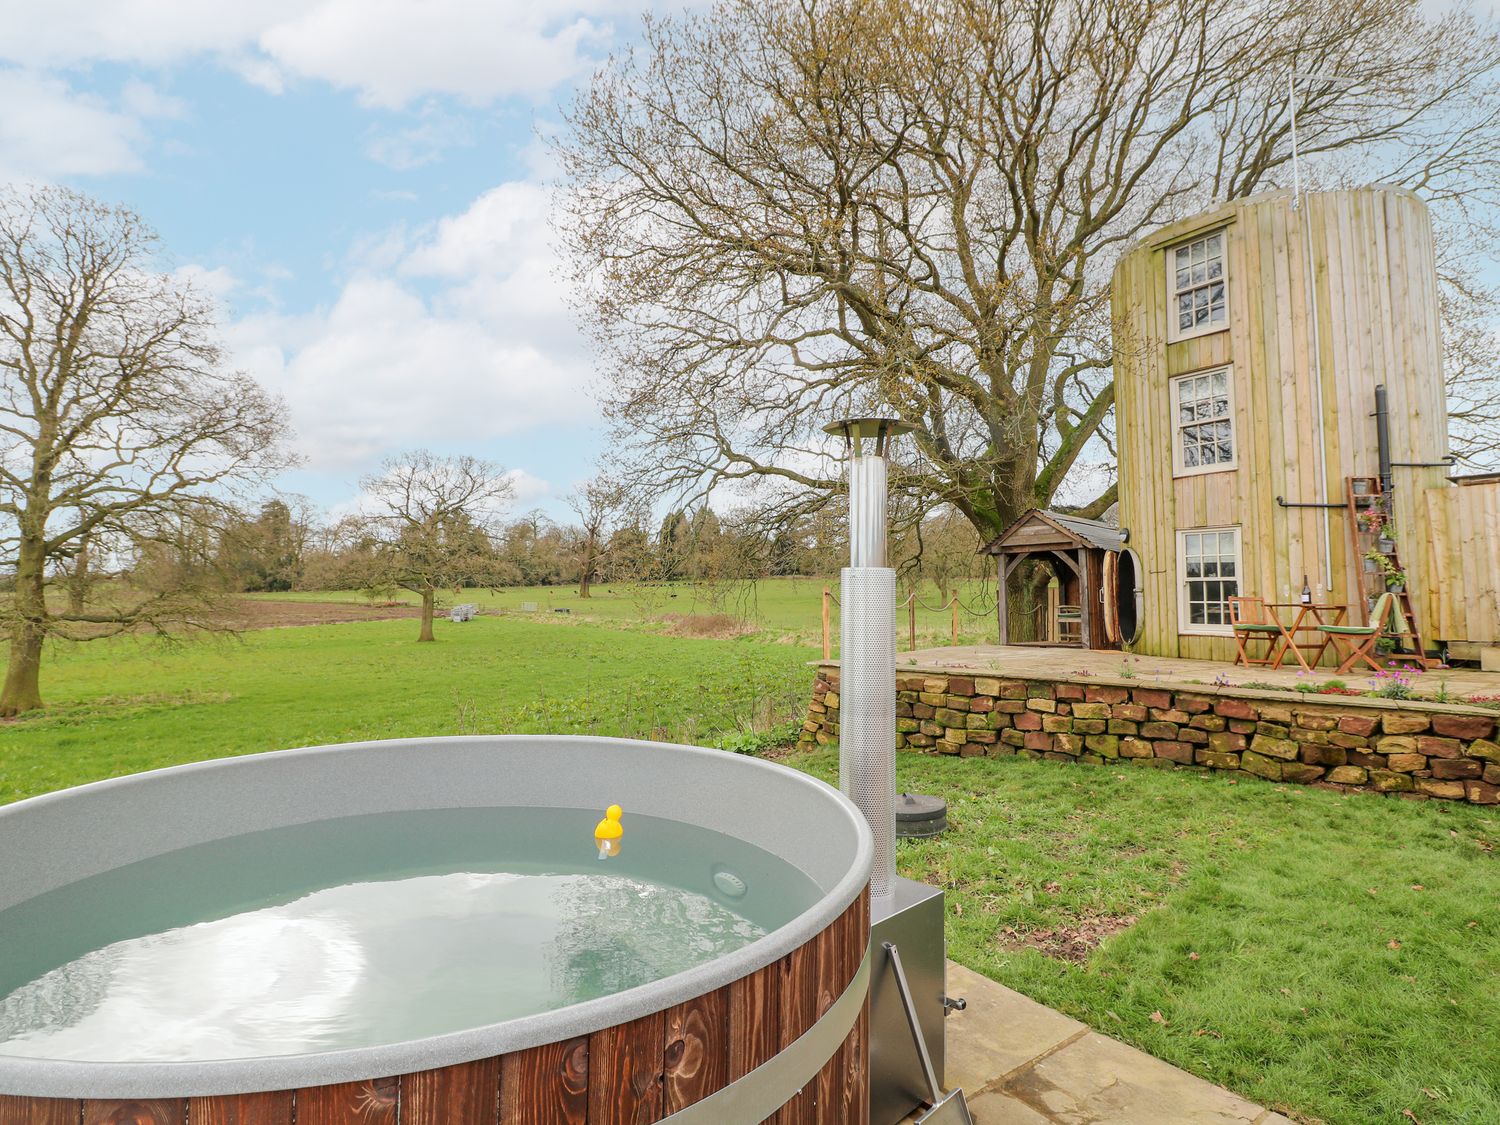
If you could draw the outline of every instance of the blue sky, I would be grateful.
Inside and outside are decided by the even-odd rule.
[[[593,377],[588,345],[574,327],[555,270],[546,221],[548,157],[537,133],[557,126],[560,106],[607,52],[626,44],[638,25],[637,4],[606,0],[558,5],[485,0],[267,0],[237,7],[182,0],[68,0],[50,5],[0,0],[0,180],[56,181],[135,208],[158,230],[175,266],[221,300],[224,334],[236,362],[288,400],[305,466],[281,483],[337,513],[384,455],[419,446],[486,456],[515,472],[516,510],[539,506],[561,518],[566,492],[589,475],[605,436],[588,386]]]

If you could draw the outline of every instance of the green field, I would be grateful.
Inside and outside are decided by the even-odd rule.
[[[466,589],[460,594],[444,591],[441,604],[474,603],[485,609],[520,614],[530,604],[536,617],[569,617],[628,628],[665,631],[682,617],[728,616],[769,640],[820,646],[822,590],[827,586],[837,598],[840,579],[832,578],[775,578],[756,582],[621,584],[596,584],[589,599],[580,599],[574,586],[514,587],[492,590]],[[959,644],[994,643],[997,639],[993,583],[974,580],[959,586]],[[916,619],[918,648],[952,642],[952,614],[935,587],[925,584],[919,592]],[[252,595],[259,600],[366,603],[370,600],[360,591],[335,591]],[[910,621],[906,607],[897,613],[898,644],[903,649],[909,646]],[[838,648],[839,611],[837,604],[831,606],[832,646]],[[398,590],[394,600],[413,605],[419,604],[415,594]]]
[[[902,787],[946,795],[953,827],[942,840],[901,845],[901,870],[948,890],[950,956],[1039,1000],[1300,1120],[1423,1122],[1500,1122],[1500,1019],[1493,1002],[1500,975],[1500,818],[1493,809],[1439,802],[1416,803],[1204,775],[1023,761],[902,756],[897,763]],[[300,745],[397,736],[490,732],[600,733],[713,742],[747,729],[784,731],[805,704],[817,642],[796,644],[795,618],[822,584],[763,583],[760,633],[721,639],[665,635],[659,613],[716,614],[715,597],[666,599],[692,608],[648,612],[624,595],[600,596],[574,615],[546,615],[540,592],[506,591],[499,605],[537,600],[538,612],[489,615],[464,625],[439,624],[439,644],[417,645],[411,619],[258,631],[230,641],[171,646],[132,638],[50,649],[43,675],[48,712],[0,724],[0,802],[170,763]],[[834,753],[788,754],[787,763],[829,779],[837,770]],[[579,606],[571,592],[553,590],[554,605]]]

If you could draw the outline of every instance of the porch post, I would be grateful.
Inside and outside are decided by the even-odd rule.
[[[1094,594],[1089,578],[1089,571],[1085,548],[1079,548],[1077,552],[1081,609],[1081,642],[1084,649],[1093,649],[1093,600]]]
[[[1008,616],[1008,582],[1009,572],[1006,556],[1002,554],[997,556],[998,581],[997,592],[997,610],[999,643],[1003,646],[1009,644]]]

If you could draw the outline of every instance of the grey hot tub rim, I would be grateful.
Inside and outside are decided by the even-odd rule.
[[[26,1058],[0,1053],[0,1094],[70,1098],[161,1098],[250,1093],[330,1084],[440,1068],[570,1039],[645,1016],[715,990],[777,961],[827,928],[856,900],[869,880],[874,845],[863,815],[844,795],[816,778],[775,763],[698,747],[589,736],[492,735],[388,740],[302,748],[203,761],[101,781],[0,807],[0,853],[14,859],[0,883],[0,910],[67,883],[184,846],[261,830],[372,812],[527,805],[598,810],[613,802],[648,815],[668,816],[740,838],[800,868],[817,885],[822,897],[785,925],[725,956],[643,986],[544,1013],[433,1037],[355,1049],[215,1061],[118,1063]]]

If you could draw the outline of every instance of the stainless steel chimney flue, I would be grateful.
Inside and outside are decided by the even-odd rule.
[[[850,566],[841,571],[840,726],[840,788],[864,813],[874,835],[875,853],[870,888],[873,911],[890,900],[895,878],[895,699],[894,695],[896,575],[887,565],[887,450],[890,439],[911,429],[907,424],[888,418],[852,418],[830,424],[825,431],[844,437],[848,452]]]

